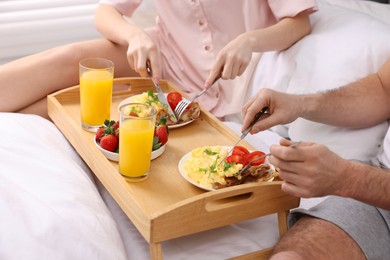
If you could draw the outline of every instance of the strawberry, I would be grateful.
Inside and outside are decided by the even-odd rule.
[[[114,123],[113,126],[113,133],[119,140],[119,121],[118,121]]]
[[[154,151],[156,147],[157,149],[162,146],[166,144],[168,140],[168,135],[169,133],[167,124],[166,126],[167,118],[168,117],[161,117],[159,122],[156,125],[154,133],[153,148]]]
[[[168,140],[168,127],[165,125],[158,125],[155,130],[154,135],[154,136],[158,137],[159,141],[159,142],[162,145],[166,144]]]
[[[106,135],[102,137],[100,141],[100,146],[104,149],[109,151],[114,152],[117,150],[118,144],[118,138],[113,135]]]
[[[104,132],[104,127],[100,127],[97,131],[95,137],[96,141],[99,142],[100,142],[101,138],[101,137],[105,135]]]
[[[119,140],[119,128],[118,128],[116,129],[115,130],[114,134]]]
[[[118,131],[116,130],[120,128],[119,127],[119,121],[109,120],[105,120],[104,125],[105,126],[100,127],[96,133],[95,137],[96,141],[98,141],[99,142],[102,137],[106,135],[115,135],[115,136],[119,135],[119,129]]]
[[[114,130],[118,129],[119,127],[119,121],[116,121],[113,125]]]

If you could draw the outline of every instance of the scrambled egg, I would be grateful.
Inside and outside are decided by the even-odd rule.
[[[134,105],[136,106],[127,107],[125,108],[124,113],[128,115],[130,115],[131,113],[135,113],[139,116],[137,117],[150,117],[153,109],[150,107],[145,108],[144,106],[140,107],[142,106]]]
[[[143,92],[142,94],[135,96],[131,99],[132,102],[137,103],[145,103],[152,106],[156,109],[157,113],[162,113],[160,112],[165,111],[165,107],[164,106],[159,100],[157,95],[151,91],[147,91],[149,92]]]
[[[203,187],[208,188],[213,188],[213,183],[217,182],[222,184],[222,185],[226,184],[225,177],[234,176],[237,172],[243,168],[243,164],[234,164],[222,163],[219,165],[221,159],[225,157],[229,150],[220,146],[205,146],[205,147],[194,149],[191,154],[183,164],[184,170],[188,177],[196,183]]]

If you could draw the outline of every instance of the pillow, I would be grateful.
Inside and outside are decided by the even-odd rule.
[[[359,1],[360,5],[353,5],[355,9],[349,9],[347,5],[337,6],[323,0],[318,2],[319,11],[311,15],[312,33],[304,38],[286,51],[280,52],[265,53],[258,65],[253,80],[253,89],[248,94],[248,98],[256,93],[260,87],[267,87],[290,93],[312,93],[345,85],[377,71],[382,64],[390,57],[390,26],[374,16],[376,12],[370,13],[366,7],[377,3]],[[321,124],[302,119],[299,119],[289,125],[272,129],[275,131],[294,140],[301,140],[312,141],[325,144],[335,152],[346,158],[366,161],[375,157],[389,124],[385,123],[365,129],[348,129]],[[380,5],[386,9],[390,14],[390,6]],[[362,10],[361,12],[356,10],[359,6]]]
[[[357,12],[361,12],[374,17],[384,22],[385,23],[390,24],[390,18],[389,11],[390,5],[384,5],[383,3],[385,2],[390,3],[384,0],[380,1],[378,1],[370,2],[366,0],[342,0],[344,1],[336,0],[322,0],[326,2],[333,5],[342,7],[357,11]]]
[[[99,194],[92,179],[88,168],[60,132],[52,123],[37,116],[8,113],[0,113],[1,128],[0,159],[0,228],[1,232],[0,241],[0,254],[2,259],[126,259],[124,246],[115,222]]]

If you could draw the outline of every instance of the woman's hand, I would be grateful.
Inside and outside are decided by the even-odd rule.
[[[215,63],[207,79],[205,84],[205,88],[210,87],[212,82],[216,79],[220,73],[223,79],[233,79],[237,77],[242,75],[247,67],[252,57],[252,53],[251,42],[249,34],[242,34],[234,39],[229,43],[220,51],[218,55]]]
[[[272,155],[269,158],[270,163],[274,165],[280,169],[279,176],[285,181],[282,185],[282,190],[294,196],[306,198],[311,197],[317,197],[329,195],[341,194],[343,189],[346,189],[349,181],[345,173],[351,162],[340,157],[331,151],[324,145],[308,142],[304,142],[294,147],[287,147],[294,142],[286,140],[281,140],[279,145],[273,145],[269,148]]]
[[[133,32],[128,40],[127,58],[130,66],[133,70],[139,73],[141,77],[147,77],[148,75],[146,69],[146,61],[150,62],[152,71],[153,73],[153,77],[159,79],[160,77],[160,70],[158,58],[158,52],[157,47],[153,40],[141,29]]]
[[[141,28],[128,22],[119,11],[114,8],[113,6],[105,4],[99,4],[95,20],[97,29],[105,38],[114,43],[123,46],[127,46],[127,59],[131,69],[138,73],[143,77],[147,77],[146,65],[146,61],[150,62],[152,69],[154,78],[160,78],[160,71],[157,46],[151,37]]]

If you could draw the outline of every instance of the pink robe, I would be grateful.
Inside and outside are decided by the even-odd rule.
[[[162,78],[168,80],[192,96],[201,91],[219,51],[228,43],[242,33],[270,26],[276,23],[284,17],[292,17],[305,10],[313,11],[317,10],[315,0],[186,0],[159,0],[154,2],[155,7],[158,14],[155,27],[146,30],[157,44],[160,52],[161,72]],[[244,101],[245,94],[260,56],[260,53],[253,53],[251,62],[243,75],[233,80],[219,80],[197,101],[206,109],[218,117],[222,117],[240,112]],[[108,4],[113,6],[124,15],[130,17],[139,5],[142,0],[101,0],[100,3]]]

